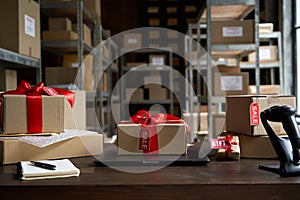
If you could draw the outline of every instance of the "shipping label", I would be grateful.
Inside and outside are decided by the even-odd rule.
[[[243,27],[241,26],[231,26],[229,27],[222,27],[222,36],[225,37],[243,37]]]
[[[221,91],[239,91],[243,90],[243,77],[241,76],[221,76],[220,79],[220,85]]]
[[[25,34],[31,36],[31,37],[35,37],[35,19],[25,14],[24,17],[24,21],[25,31],[24,29]]]

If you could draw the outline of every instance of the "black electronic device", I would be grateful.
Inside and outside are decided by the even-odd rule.
[[[279,166],[270,166],[260,165],[258,169],[266,170],[278,174],[283,177],[292,176],[300,176],[300,132],[297,124],[296,117],[296,109],[290,106],[274,106],[265,110],[260,113],[261,121],[268,135],[274,149],[278,157],[279,161]],[[268,122],[269,121],[282,123],[283,127],[285,131],[288,136],[288,139],[282,138],[277,135],[272,128]]]

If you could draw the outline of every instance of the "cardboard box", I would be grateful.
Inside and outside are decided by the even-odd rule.
[[[160,37],[160,31],[149,31],[149,37],[148,35],[149,39],[159,39]]]
[[[255,137],[242,134],[232,133],[233,132],[228,132],[225,134],[229,134],[240,137],[239,138],[239,140],[241,153],[240,157],[243,158],[248,158],[267,159],[273,159],[277,158],[277,155],[274,149],[268,136],[259,136]],[[286,135],[282,135],[279,137],[286,138],[288,137]]]
[[[89,91],[93,91],[94,89],[94,77],[93,72],[94,60],[94,56],[90,54],[83,55],[83,60],[81,65],[78,65],[78,55],[76,54],[64,54],[63,59],[63,66],[66,67],[76,67],[80,66],[81,68],[84,67],[84,85],[83,89]]]
[[[53,159],[68,158],[88,156],[96,155],[100,155],[103,151],[103,135],[95,133],[96,134],[92,134],[84,135],[80,136],[56,143],[46,147],[42,148],[38,147],[22,142],[16,138],[0,138],[0,164],[9,164],[16,163],[23,160],[36,160]]]
[[[126,67],[135,67],[148,65],[144,62],[127,62],[126,65]]]
[[[208,119],[207,121],[208,113],[206,112],[201,112],[199,113],[183,113],[183,118],[186,123],[191,127],[192,127],[192,123],[191,120],[193,120],[193,127],[194,133],[197,133],[199,131],[207,131],[208,129]],[[193,117],[193,119],[191,119],[191,114]],[[199,121],[200,123],[200,128],[199,125]]]
[[[233,95],[241,95],[248,94],[248,92],[249,76],[247,72],[242,72],[240,73],[220,73],[222,74],[216,73],[214,75],[214,95],[218,96]]]
[[[173,50],[171,51],[177,52],[179,49],[178,43],[168,43],[168,45],[167,46]]]
[[[278,59],[278,47],[273,45],[268,45],[270,46],[260,46],[259,49],[259,58],[260,62],[266,62],[277,61]],[[251,62],[255,62],[256,60],[256,52],[255,52],[248,54],[248,61]]]
[[[48,20],[49,26],[49,30],[53,31],[60,30],[68,31],[72,31],[72,23],[70,19],[66,17],[59,17],[55,18],[49,18]]]
[[[78,40],[78,34],[72,31],[43,31],[43,41],[63,41]]]
[[[123,47],[126,48],[130,49],[131,48],[141,48],[142,46],[142,38],[141,34],[137,33],[126,33],[125,35],[124,33],[123,41],[124,39],[123,43]]]
[[[222,149],[217,149],[216,156],[216,160],[239,160],[240,158],[240,150],[239,137],[237,136],[233,136],[232,138],[231,145],[231,149],[221,148]],[[223,139],[226,137],[224,136],[218,136],[218,139]]]
[[[1,28],[0,37],[0,48],[2,48],[15,52],[28,56],[40,59],[41,50],[40,43],[40,6],[36,1],[32,0],[11,0],[9,1],[2,1],[0,12],[0,24]]]
[[[259,86],[260,90],[260,95],[279,95],[280,93],[280,85],[261,85]],[[251,95],[256,95],[256,86],[254,85],[250,85],[249,87],[248,94]]]
[[[186,126],[183,124],[160,124],[156,126],[157,131],[158,141],[159,154],[164,154],[181,155],[185,153],[186,149]],[[139,137],[141,130],[141,125],[137,124],[124,124],[120,123],[122,124],[118,124],[118,128],[117,132],[118,136],[118,154],[122,155],[131,154],[143,154],[143,150],[139,150]],[[145,135],[146,141],[149,135]]]
[[[65,125],[65,129],[73,129],[86,130],[86,91],[82,90],[77,90],[73,91],[75,94],[75,101],[72,109],[68,101],[65,101]]]
[[[273,27],[274,29],[273,23],[260,23],[259,26],[259,33],[272,33],[273,31]]]
[[[149,56],[149,64],[158,65],[165,65],[166,63],[166,56],[164,55],[154,54],[156,55],[152,54],[150,55]]]
[[[239,73],[241,72],[240,67],[241,66],[231,66],[223,65],[219,65],[217,66],[212,68],[213,70],[213,72],[226,73]]]
[[[83,40],[87,45],[92,46],[92,40],[91,29],[85,24],[83,24],[82,28],[84,29],[82,30],[83,36]],[[77,29],[77,24],[72,24],[72,30],[76,33],[78,34]]]
[[[177,26],[178,24],[178,19],[176,18],[168,18],[167,21],[167,26]]]
[[[145,76],[144,79],[144,83],[146,89],[147,87],[147,85],[152,84],[162,85],[162,80],[160,75],[153,75],[151,76]]]
[[[15,90],[17,87],[17,72],[16,70],[12,70],[4,69],[5,70],[0,70],[0,91]]]
[[[27,110],[27,104],[26,106],[27,99],[26,95],[4,95],[3,104],[3,129],[4,134],[19,133],[29,133],[28,127],[28,123],[32,125],[33,121],[28,121],[28,114],[32,114],[32,116],[36,116],[32,112]],[[42,95],[42,111],[41,115],[42,115],[41,119],[39,118],[41,121],[35,123],[41,123],[42,130],[39,132],[55,133],[59,133],[64,132],[65,122],[65,102],[66,100],[64,96],[46,96]]]
[[[149,21],[149,26],[160,26],[160,19],[158,18],[150,18]]]
[[[227,131],[242,134],[253,136],[258,136],[267,135],[266,131],[260,121],[260,117],[259,116],[260,112],[270,107],[277,105],[288,105],[294,107],[296,106],[296,101],[294,96],[259,96],[243,95],[238,96],[226,96],[226,127]],[[278,135],[285,134],[285,132],[282,127],[282,123],[270,122],[271,126]],[[250,119],[254,123],[250,124]]]
[[[132,88],[126,88],[125,91],[125,96],[126,100],[135,101],[143,101],[144,99],[144,90],[141,88],[136,88],[138,89]]]
[[[78,68],[57,67],[56,67],[46,67],[45,70],[45,81],[46,85],[52,86],[53,85],[62,85],[71,84],[75,84],[75,80],[78,72]]]
[[[226,130],[226,114],[224,113],[214,113],[212,116],[213,132],[213,137],[216,137]]]
[[[233,21],[226,21],[222,20],[224,21],[212,21],[211,26],[211,30],[215,33],[211,35],[211,43],[214,44],[251,44],[255,43],[255,36],[254,32],[255,28],[255,24],[253,20]]]
[[[174,30],[169,30],[168,29],[167,34],[168,39],[177,39],[178,37],[178,32]]]
[[[151,87],[147,90],[149,90],[149,100],[165,100],[169,99],[169,90],[166,88],[151,88]]]

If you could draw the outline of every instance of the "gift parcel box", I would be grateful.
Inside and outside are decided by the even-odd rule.
[[[96,155],[100,155],[103,151],[103,135],[96,133],[94,134],[88,134],[75,137],[67,140],[61,141],[45,147],[41,148],[21,141],[16,138],[0,138],[0,164],[7,164],[16,163],[23,160],[35,160],[54,159],[67,158],[87,156]]]
[[[217,149],[216,158],[218,160],[239,160],[240,158],[240,152],[239,137],[237,136],[231,136],[231,134],[228,138],[228,136],[219,136],[218,139],[226,139],[226,140],[229,144],[230,145],[226,148]],[[229,138],[231,139],[228,139]]]
[[[158,154],[167,154],[180,155],[185,153],[186,149],[186,126],[183,124],[160,124],[155,127],[157,134]],[[120,155],[133,154],[143,154],[144,151],[139,148],[142,145],[146,143],[149,144],[146,137],[145,142],[142,137],[140,138],[141,131],[142,129],[140,124],[126,123],[119,123],[118,126],[118,152]],[[155,143],[151,145],[156,145]]]
[[[276,105],[280,106],[281,105],[288,105],[294,107],[296,105],[294,96],[259,96],[243,95],[238,96],[226,96],[226,130],[230,132],[237,133],[254,136],[258,136],[267,135],[267,134],[260,120],[260,112],[268,108]],[[277,134],[285,134],[281,123],[271,122],[269,123]]]
[[[11,133],[28,133],[30,129],[36,129],[33,127],[39,126],[41,128],[42,132],[63,132],[65,123],[65,96],[41,96],[42,100],[41,111],[27,110],[27,95],[4,95],[3,102],[3,111],[2,109],[3,117],[3,132],[8,134]]]

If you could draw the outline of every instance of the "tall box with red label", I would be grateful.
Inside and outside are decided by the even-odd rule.
[[[0,36],[0,48],[2,48],[19,53],[21,54],[39,59],[41,50],[40,45],[40,6],[36,1],[32,0],[11,0],[7,1],[2,1],[0,9],[0,23],[1,27]]]
[[[281,105],[288,105],[294,107],[296,106],[296,100],[294,96],[260,96],[243,95],[239,96],[226,96],[226,130],[230,132],[238,133],[253,136],[258,136],[267,135],[266,131],[265,131],[263,126],[260,121],[260,112],[266,109],[276,105],[280,106]],[[280,123],[270,122],[270,123],[278,134],[286,134]]]
[[[272,146],[270,143],[267,133],[264,128],[260,120],[260,112],[266,109],[276,105],[277,106],[286,105],[294,107],[296,106],[296,100],[295,96],[284,96],[276,95],[262,96],[243,95],[239,96],[226,96],[226,129],[227,133],[235,135],[240,137],[241,153],[241,157],[252,158],[272,158],[276,157]],[[269,122],[271,126],[275,133],[281,137],[285,137],[286,135],[281,123],[277,122]],[[265,144],[262,146],[256,146],[261,144]]]

